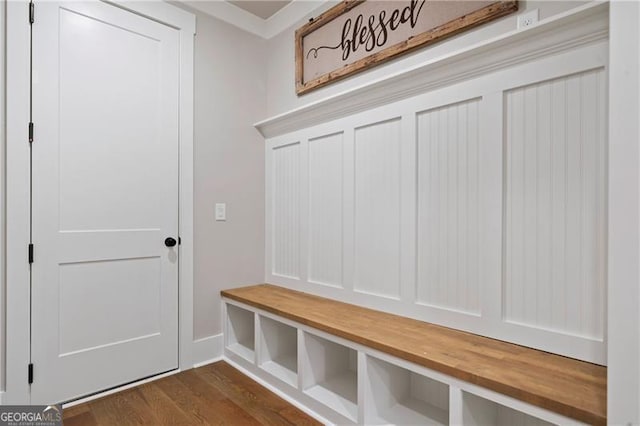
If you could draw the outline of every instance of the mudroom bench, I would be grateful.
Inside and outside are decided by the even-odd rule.
[[[243,371],[323,421],[338,424],[400,424],[487,425],[606,424],[606,367],[601,366],[411,319],[267,284],[222,291],[225,328],[225,357]]]

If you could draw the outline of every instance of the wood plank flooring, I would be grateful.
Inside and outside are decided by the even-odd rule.
[[[226,363],[221,361],[195,369],[189,370],[85,403],[65,409],[63,418],[65,426],[158,425],[302,425],[319,425],[321,424]]]

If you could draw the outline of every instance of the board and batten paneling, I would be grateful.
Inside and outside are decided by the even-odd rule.
[[[267,282],[597,363],[606,365],[607,153],[607,41],[601,40],[558,55],[547,56],[362,111],[267,139]]]
[[[355,148],[354,161],[355,197],[354,286],[355,291],[386,297],[400,298],[400,167],[401,119],[395,119],[371,124],[355,129],[354,142]]]
[[[309,167],[308,171],[309,177],[309,211],[308,230],[309,234],[308,273],[310,282],[340,287],[342,286],[343,261],[343,207],[342,203],[343,191],[343,173],[342,169],[344,136],[342,132],[312,139],[308,142]]]
[[[418,271],[416,297],[418,303],[475,314],[480,313],[480,280],[479,267],[481,246],[479,240],[479,181],[480,177],[479,152],[479,98],[430,110],[417,114],[418,168],[418,229],[417,234],[418,254]]]
[[[290,144],[279,146],[272,149],[272,170],[271,207],[272,205],[271,224],[272,229],[271,242],[272,274],[292,278],[299,278],[300,270],[300,142]]]
[[[505,94],[506,124],[505,163],[506,167],[505,186],[504,310],[505,320],[599,340],[604,337],[604,323],[606,264],[606,77],[603,68],[509,90]]]

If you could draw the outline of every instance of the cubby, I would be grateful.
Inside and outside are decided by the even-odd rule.
[[[251,362],[255,362],[255,328],[254,313],[239,307],[231,304],[226,304],[227,316],[227,349],[239,356]]]
[[[277,378],[293,386],[297,386],[297,329],[285,324],[260,315],[260,341],[261,349],[258,363],[261,368]]]
[[[304,333],[304,347],[303,366],[305,374],[303,376],[303,389],[306,394],[352,421],[357,421],[357,352],[350,348],[309,333]]]
[[[401,367],[367,355],[365,395],[366,406],[365,415],[365,424],[426,424],[449,425],[449,386]]]
[[[270,285],[259,285],[224,292],[226,357],[230,363],[287,399],[306,409],[324,424],[364,424],[498,426],[533,426],[587,424],[606,424],[606,373],[603,368],[521,347],[517,352],[511,345],[479,336],[457,333],[431,325]],[[505,375],[500,368],[508,369],[511,362],[519,366]],[[428,341],[428,351],[415,347]],[[540,386],[539,377],[546,377],[546,386]],[[579,398],[575,397],[575,389],[584,389]],[[552,375],[561,369],[564,373],[561,378]],[[404,342],[405,335],[412,344]],[[460,362],[461,353],[466,362]]]
[[[466,426],[488,426],[492,425],[499,426],[548,426],[553,424],[523,412],[497,403],[467,392],[463,392],[462,415],[462,423]]]

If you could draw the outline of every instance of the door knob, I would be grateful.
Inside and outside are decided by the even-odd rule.
[[[170,237],[167,237],[164,242],[167,247],[173,247],[175,246],[177,242],[174,238]]]

